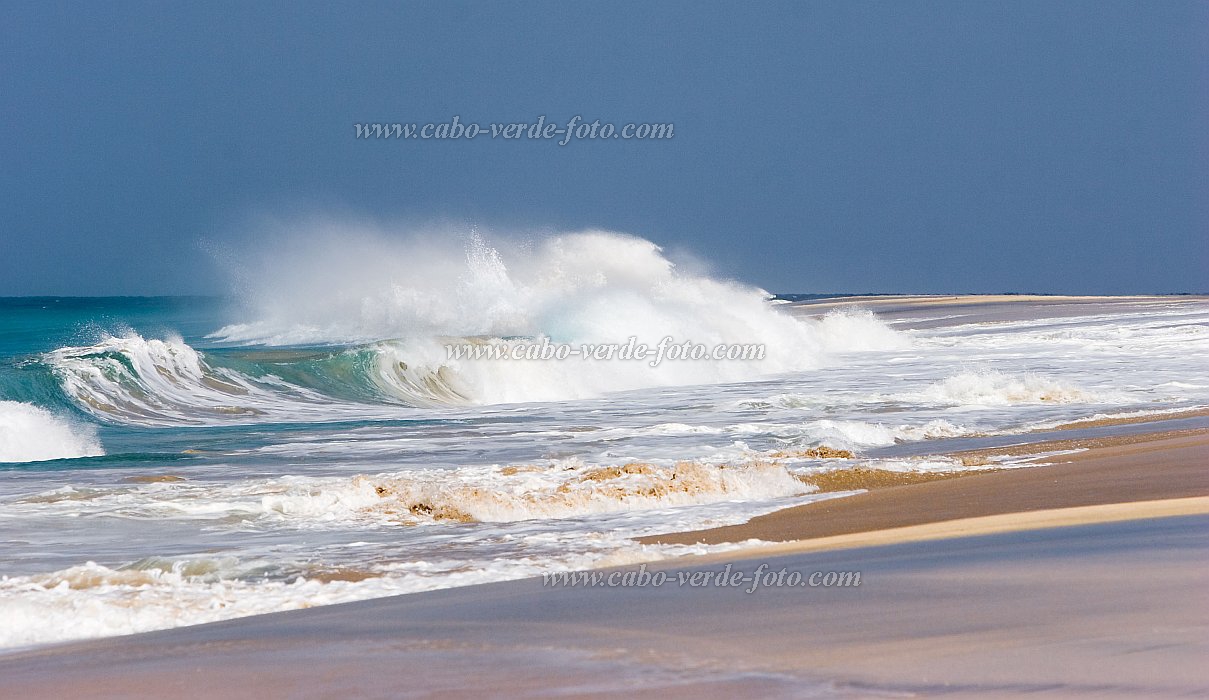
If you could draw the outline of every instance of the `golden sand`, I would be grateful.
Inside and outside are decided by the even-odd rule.
[[[824,445],[818,446],[803,450],[784,450],[773,452],[768,456],[775,459],[790,459],[799,458],[822,459],[851,459],[855,456],[851,451],[847,450],[834,448]]]
[[[1209,514],[1209,496],[1128,502],[1002,514],[936,522],[919,525],[825,537],[747,546],[735,551],[675,561],[677,566],[683,566],[686,561],[733,561],[739,559],[756,559],[785,554],[874,546],[1003,533],[1037,529],[1119,522],[1140,519]]]
[[[182,482],[187,480],[185,477],[172,474],[164,474],[160,475],[141,475],[126,477],[121,480],[126,483],[163,483]]]
[[[640,538],[640,543],[682,544],[740,542],[752,539],[786,541],[826,537],[987,516],[1140,501],[1209,496],[1209,429],[1104,438],[1088,441],[1065,441],[999,448],[1000,452],[1017,448],[1026,454],[1085,446],[1085,451],[1048,458],[1058,464],[1025,468],[981,470],[962,478],[948,478],[874,489],[850,497],[831,499],[789,508],[754,518],[744,524]]]
[[[950,479],[996,471],[996,469],[947,471],[939,472],[904,472],[862,467],[842,469],[797,477],[802,481],[817,487],[819,492],[833,492],[863,490],[871,490]]]

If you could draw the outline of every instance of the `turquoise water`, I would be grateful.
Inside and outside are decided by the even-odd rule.
[[[203,342],[202,336],[211,330],[228,302],[219,298],[187,297],[22,297],[0,299],[0,400],[24,402],[47,408],[78,421],[93,423],[92,418],[64,393],[50,366],[39,360],[42,354],[63,347],[89,345],[107,336],[133,332],[149,335],[181,334],[188,342]],[[112,456],[61,463],[44,462],[4,465],[0,453],[0,469],[75,469],[134,464],[153,458],[180,459],[180,436],[131,429],[120,425],[100,423],[96,425],[104,444],[112,445]]]
[[[42,470],[141,467],[149,462],[206,463],[207,457],[185,454],[186,450],[210,452],[217,447],[250,447],[263,442],[241,427],[197,426],[187,429],[171,425],[139,426],[119,415],[110,420],[92,413],[65,390],[52,364],[43,355],[64,347],[90,347],[110,337],[179,338],[184,344],[204,350],[213,363],[261,374],[265,371],[245,349],[226,347],[204,337],[222,325],[221,319],[231,308],[230,300],[214,297],[28,297],[0,299],[0,400],[30,403],[94,428],[107,454],[95,457],[5,464],[0,453],[0,469]],[[265,425],[258,433],[289,432],[296,424]],[[356,394],[337,385],[331,388],[334,396]],[[306,373],[309,363],[301,360],[293,369],[298,373]],[[316,352],[316,357],[329,357],[333,351],[329,349]],[[322,382],[321,374],[309,378]]]
[[[490,311],[510,330],[490,342],[530,343],[545,324],[566,337],[598,328],[668,327],[680,322],[734,340],[762,339],[776,347],[772,366],[725,367],[702,363],[654,368],[578,361],[548,364],[452,361],[439,354],[442,339],[467,337],[463,316],[418,317],[410,305],[385,315],[365,304],[326,310],[327,319],[288,308],[277,317],[218,298],[0,298],[0,619],[0,647],[137,631],[313,605],[534,575],[545,571],[644,561],[704,549],[642,547],[632,540],[639,535],[742,521],[756,514],[823,497],[799,478],[818,471],[859,465],[902,470],[962,469],[943,455],[945,440],[1016,433],[1106,415],[1154,414],[1209,405],[1209,303],[1192,297],[1118,300],[1059,309],[1020,302],[1009,316],[992,321],[962,308],[920,308],[910,313],[818,312],[806,301],[778,305],[724,285],[696,280],[682,298],[638,299],[628,294],[584,301],[573,318],[543,306],[518,325],[515,305]],[[822,461],[805,452],[818,444],[853,451],[854,459]],[[374,332],[401,319],[430,324],[422,334]],[[433,323],[454,317],[447,333]]]

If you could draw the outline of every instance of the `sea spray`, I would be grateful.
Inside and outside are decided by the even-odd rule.
[[[505,237],[491,246],[478,233],[457,241],[420,236],[394,238],[377,231],[321,228],[299,234],[295,243],[248,255],[258,273],[242,281],[252,321],[224,326],[209,337],[220,344],[240,348],[238,363],[218,350],[203,353],[177,338],[109,337],[92,346],[62,348],[44,356],[68,395],[81,408],[107,421],[141,424],[230,424],[305,418],[390,417],[390,406],[427,408],[573,400],[650,387],[730,383],[823,366],[839,353],[908,347],[910,341],[866,312],[834,312],[819,320],[798,319],[776,309],[765,291],[678,268],[654,243],[635,237],[596,230],[519,242]],[[637,342],[655,347],[670,340],[712,347],[729,345],[761,347],[758,356],[656,363],[568,360],[515,361],[448,357],[449,343],[538,343],[595,344]],[[299,346],[285,352],[264,347]]]
[[[53,414],[45,409],[25,403],[10,401],[0,401],[0,462],[27,462],[103,455],[103,451],[92,426],[78,424]]]
[[[643,387],[725,383],[824,365],[828,353],[907,346],[908,340],[866,313],[832,314],[818,322],[796,319],[775,309],[763,290],[677,268],[653,242],[614,232],[588,231],[520,241],[504,238],[489,245],[478,233],[460,241],[419,236],[395,238],[379,231],[326,228],[304,232],[292,246],[265,258],[257,278],[248,281],[252,321],[226,326],[211,336],[225,342],[273,345],[378,343],[375,378],[385,393],[412,405],[485,404],[579,399]],[[551,342],[578,344],[639,342],[654,347],[666,338],[710,346],[756,343],[767,350],[757,359],[667,363],[655,368],[642,363],[510,362],[487,359],[450,359],[445,349],[450,342],[495,340],[508,343]]]

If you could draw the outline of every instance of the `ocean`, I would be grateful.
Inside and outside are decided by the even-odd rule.
[[[318,258],[324,271],[269,271],[229,297],[0,298],[0,646],[12,647],[165,628],[267,612],[710,551],[709,547],[639,545],[637,536],[735,523],[791,505],[845,495],[817,493],[803,476],[856,465],[902,472],[972,469],[945,454],[955,445],[997,440],[1064,425],[1209,407],[1209,301],[1194,297],[1029,298],[973,307],[960,299],[871,297],[839,305],[811,295],[774,297],[743,284],[675,266],[650,242],[611,234],[576,234],[510,249],[476,239],[453,252],[434,251],[406,274],[357,248]],[[525,348],[537,342],[622,344],[630,340],[760,345],[761,359],[566,359],[450,359],[449,345]],[[822,446],[844,453],[833,459],[811,450]]]

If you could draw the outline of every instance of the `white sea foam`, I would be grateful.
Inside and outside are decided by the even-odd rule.
[[[689,461],[665,464],[631,462],[617,465],[587,465],[575,459],[543,464],[420,470],[348,477],[286,477],[218,485],[183,482],[155,483],[83,490],[70,487],[55,489],[8,502],[8,515],[38,516],[52,512],[75,517],[93,515],[144,518],[196,519],[226,522],[233,518],[270,527],[279,524],[291,527],[369,527],[440,522],[512,522],[524,520],[551,520],[731,501],[760,501],[809,493],[815,489],[796,479],[781,465],[753,462],[722,464]]]
[[[83,409],[105,420],[146,425],[243,423],[286,418],[301,420],[321,420],[339,415],[345,404],[313,390],[289,384],[274,376],[252,377],[230,369],[213,365],[199,352],[178,338],[150,339],[131,333],[123,337],[107,337],[90,346],[60,348],[43,356],[68,396]],[[364,417],[367,413],[363,408],[358,414]]]
[[[761,290],[680,270],[650,241],[612,233],[595,231],[549,237],[526,246],[511,243],[492,248],[476,235],[464,250],[420,238],[404,244],[367,233],[334,247],[322,235],[279,252],[256,277],[252,293],[260,320],[225,327],[213,336],[225,342],[362,344],[373,353],[372,367],[361,369],[383,399],[418,407],[497,404],[584,399],[638,388],[736,382],[828,364],[836,354],[909,348],[910,340],[866,312],[834,312],[818,320],[800,320],[775,309]],[[348,408],[308,386],[292,386],[272,376],[252,377],[219,365],[179,339],[148,339],[132,334],[107,338],[93,346],[64,348],[45,355],[67,393],[85,409],[106,419],[145,424],[255,422],[264,419],[312,419]],[[561,343],[624,343],[631,338],[652,348],[668,337],[673,343],[763,345],[761,360],[669,360],[656,365],[642,360],[522,360],[449,358],[446,348],[449,343],[486,342],[521,344],[543,339]]]
[[[857,309],[832,311],[813,323],[823,348],[830,352],[849,352],[899,350],[910,348],[912,344],[910,336],[895,330],[875,316],[871,311]]]
[[[0,462],[27,462],[104,455],[94,427],[77,423],[55,415],[47,410],[30,404],[11,401],[0,401]]]
[[[700,361],[684,360],[663,362],[657,368],[644,361],[572,359],[560,361],[529,361],[449,358],[443,340],[430,338],[377,344],[377,380],[388,393],[414,405],[491,404],[592,398],[614,392],[650,387],[739,382],[781,372],[809,369],[831,362],[831,354],[908,348],[911,341],[867,312],[833,312],[818,320],[797,320],[777,313],[752,291],[729,287],[718,287],[710,310],[698,308],[685,318],[696,327],[697,333],[670,337],[693,339],[708,337],[710,343],[760,343],[768,350],[765,360]],[[666,327],[667,318],[641,318],[651,309],[644,304],[644,309],[634,311],[638,320],[652,328]],[[708,288],[716,283],[699,280],[684,284],[687,297],[695,294],[694,287]],[[723,328],[726,312],[744,322]],[[618,324],[618,333],[625,332],[620,325],[627,321],[612,318],[612,311],[601,320]],[[603,337],[604,332],[597,329],[601,319],[584,324]],[[602,337],[579,337],[576,341],[593,342]],[[658,342],[654,335],[647,335],[652,347]],[[512,345],[530,342],[511,340],[501,342]]]
[[[828,445],[834,447],[853,449],[888,446],[900,442],[910,442],[929,439],[964,436],[975,433],[976,429],[961,425],[957,425],[942,419],[936,419],[920,424],[898,424],[890,425],[866,421],[825,419],[811,422],[802,426],[802,433],[811,443]]]
[[[265,499],[265,507],[285,514],[310,518],[342,508],[339,500],[345,498],[358,509],[378,515],[495,522],[576,517],[623,511],[647,510],[728,500],[757,501],[806,493],[814,489],[795,479],[780,465],[747,464],[734,466],[684,462],[672,466],[638,463],[602,467],[576,466],[559,470],[515,468],[500,479],[501,472],[462,473],[452,479],[447,475],[401,475],[355,479],[347,488],[356,489],[355,495],[344,490],[340,495],[319,493],[291,494]]]
[[[519,241],[497,237],[490,246],[479,235],[411,235],[371,229],[328,226],[291,231],[290,246],[272,246],[246,283],[253,322],[225,327],[214,335],[229,340],[273,344],[360,343],[393,338],[548,336],[557,342],[624,342],[631,334],[656,341],[666,335],[703,342],[721,342],[731,335],[759,336],[771,332],[795,334],[797,327],[769,309],[760,290],[681,271],[651,242],[625,235],[596,231]]]
[[[830,353],[906,347],[910,341],[867,313],[834,313],[820,320],[799,320],[777,310],[762,290],[681,270],[650,241],[600,230],[560,235],[519,243],[501,239],[491,246],[475,235],[464,248],[422,237],[394,239],[382,232],[340,230],[306,234],[284,253],[277,251],[248,283],[255,321],[227,326],[213,335],[222,341],[270,344],[380,342],[376,378],[385,391],[413,404],[489,404],[586,398],[634,388],[731,382],[820,366]],[[529,361],[447,358],[445,344],[487,337],[513,343],[546,339],[558,343],[624,343],[631,338],[652,348],[665,338],[713,346],[724,344],[761,344],[767,349],[763,360],[670,361],[653,368],[643,361]]]
[[[1202,302],[1102,315],[888,332],[875,317],[857,312],[803,321],[771,308],[757,291],[675,268],[651,244],[607,233],[469,248],[383,243],[379,235],[306,265],[317,245],[287,251],[250,290],[252,324],[227,329],[236,342],[330,342],[339,346],[305,350],[250,347],[196,350],[177,340],[124,337],[43,357],[82,407],[112,421],[186,426],[154,431],[114,431],[125,443],[159,435],[155,450],[198,446],[202,453],[169,465],[120,463],[107,470],[16,471],[0,485],[0,540],[11,544],[0,586],[0,645],[139,631],[250,614],[622,561],[646,554],[625,537],[741,522],[759,513],[823,497],[800,478],[822,470],[859,466],[910,471],[950,470],[963,467],[918,445],[896,451],[893,443],[1013,432],[1103,417],[1143,416],[1206,406],[1209,311]],[[629,367],[446,363],[444,338],[489,342],[624,340],[613,335],[688,333],[688,340],[767,343],[777,348],[772,375],[738,366],[663,363],[657,375]],[[286,424],[246,430],[194,430],[193,424],[270,421]],[[822,459],[809,450],[819,445],[852,450],[852,459]],[[608,398],[531,406],[509,403],[602,395]],[[130,560],[157,554],[179,558],[166,565]],[[612,395],[621,388],[659,388]]]
[[[1069,382],[1033,374],[1011,374],[993,370],[961,372],[931,385],[917,395],[908,396],[903,398],[961,406],[1000,406],[1026,404],[1091,403],[1105,399],[1080,388]]]
[[[619,539],[592,551],[569,552],[552,558],[483,561],[472,567],[460,560],[411,561],[404,565],[384,568],[360,580],[322,580],[301,575],[291,580],[262,580],[226,577],[238,573],[238,562],[200,560],[172,566],[111,568],[92,562],[38,576],[0,577],[0,648],[136,633],[268,613],[410,593],[536,576],[544,572],[627,565],[685,555],[727,550],[734,546],[642,546]]]

